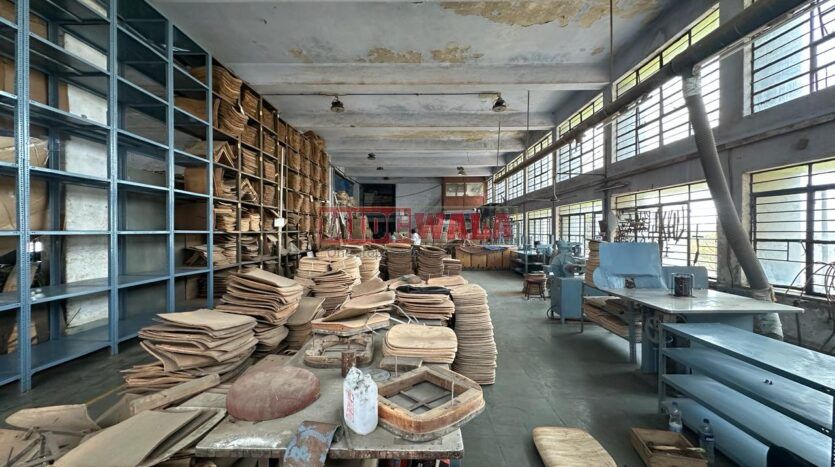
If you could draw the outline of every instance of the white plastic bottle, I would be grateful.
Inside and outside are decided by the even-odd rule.
[[[682,423],[682,414],[677,402],[672,402],[672,406],[669,410],[669,415],[668,430],[672,432],[681,433],[683,424]]]
[[[369,374],[364,374],[354,366],[349,371],[343,383],[343,418],[346,425],[353,431],[361,435],[367,435],[376,429],[378,422],[378,399],[377,386]]]

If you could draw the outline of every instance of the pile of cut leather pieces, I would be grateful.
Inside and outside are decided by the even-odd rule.
[[[244,370],[247,359],[253,353],[258,342],[254,332],[256,321],[253,317],[202,309],[190,312],[157,314],[158,323],[144,328],[139,332],[142,347],[158,361],[152,363],[138,365],[123,371],[127,392],[146,393],[172,387],[180,383],[214,373],[219,374],[222,380],[230,379]]]
[[[421,321],[425,320],[433,324],[444,324],[451,318],[455,311],[453,302],[450,298],[450,290],[441,286],[425,286],[403,285],[396,288],[397,297],[397,303],[403,310],[407,314]]]
[[[259,354],[274,353],[288,334],[287,321],[296,311],[303,293],[303,287],[293,280],[256,268],[232,274],[227,283],[226,291],[216,309],[220,311],[250,316],[258,320],[254,330],[258,343],[256,350]]]

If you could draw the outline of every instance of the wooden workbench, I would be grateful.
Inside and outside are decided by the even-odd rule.
[[[320,398],[302,411],[283,418],[258,422],[233,421],[228,416],[201,440],[196,447],[196,456],[201,457],[220,457],[283,458],[285,449],[297,430],[298,425],[304,421],[316,421],[341,424],[343,379],[339,368],[321,369],[306,367],[302,359],[303,352],[311,345],[310,341],[286,364],[305,368],[314,373],[320,380]],[[463,457],[464,449],[461,431],[457,430],[436,440],[420,443],[405,440],[378,426],[370,435],[361,436],[344,427],[340,430],[328,453],[328,458],[341,459],[414,459],[421,460],[444,459],[458,459]],[[183,406],[225,407],[225,394],[207,392],[187,401]],[[382,357],[381,347],[383,333],[374,336],[375,354],[370,368],[377,368]]]

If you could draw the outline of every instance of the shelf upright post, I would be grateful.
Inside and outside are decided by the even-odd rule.
[[[206,289],[207,299],[206,304],[207,308],[213,308],[214,288],[214,272],[215,270],[213,257],[214,227],[215,222],[213,205],[214,167],[213,130],[215,124],[213,120],[212,68],[212,55],[207,50],[205,56],[207,94],[206,105],[206,112],[208,124],[206,147],[207,145],[208,169],[208,183],[207,224],[208,228],[207,243],[207,264],[208,268]]]
[[[108,284],[110,288],[108,297],[109,317],[109,333],[111,354],[118,354],[119,348],[119,325],[121,310],[119,301],[118,278],[120,263],[120,259],[118,231],[119,227],[118,215],[123,212],[118,205],[118,174],[119,168],[118,145],[119,112],[117,95],[118,89],[118,55],[117,51],[118,23],[118,0],[110,0],[110,8],[108,14],[109,23],[108,52],[108,70],[110,74],[108,85],[108,123],[110,127],[108,135],[108,160],[110,184],[108,194],[109,199],[108,206],[109,213]]]
[[[57,180],[50,178],[47,182],[47,192],[51,194],[48,198],[48,212],[49,224],[43,230],[60,230],[60,197],[55,195],[60,193],[60,185]],[[55,285],[61,281],[59,265],[63,256],[63,241],[55,241],[48,246],[49,276],[49,285]],[[48,101],[50,105],[59,105],[58,81],[54,74],[49,74],[47,78],[48,88]],[[49,323],[60,323],[61,308],[58,301],[51,301],[48,305]],[[56,136],[56,130],[50,126],[48,130],[48,149],[53,154],[59,154],[58,148],[59,140]],[[59,44],[59,27],[55,21],[49,21],[47,29],[48,41]],[[58,340],[61,336],[60,326],[51,325],[49,330],[50,340]],[[48,166],[53,169],[60,169],[58,157],[48,157]]]
[[[176,312],[175,290],[174,243],[174,225],[175,189],[174,176],[175,172],[174,155],[174,90],[173,47],[173,24],[167,18],[165,22],[166,34],[166,80],[167,122],[166,127],[167,139],[167,173],[168,193],[166,207],[166,224],[168,229],[167,240],[167,273],[168,277],[166,295],[167,312]]]
[[[29,244],[30,239],[29,224],[30,201],[29,194],[30,178],[29,155],[30,124],[29,111],[29,42],[29,0],[16,0],[16,10],[18,30],[16,45],[16,92],[17,96],[15,118],[15,141],[18,158],[17,182],[17,219],[19,232],[18,241],[18,284],[19,296],[18,343],[20,362],[20,389],[23,393],[31,388],[32,369],[30,325],[31,321],[31,310]]]

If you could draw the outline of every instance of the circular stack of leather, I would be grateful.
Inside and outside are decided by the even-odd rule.
[[[444,249],[432,246],[421,246],[417,253],[417,258],[418,274],[424,281],[431,277],[437,277],[443,275],[443,259],[447,252]]]
[[[390,279],[396,278],[414,273],[412,261],[412,250],[411,245],[405,244],[395,244],[387,245],[386,255],[387,259],[388,275]]]
[[[300,368],[288,366],[262,365],[252,367],[234,382],[228,392],[226,400],[227,412],[234,418],[247,421],[262,421],[284,417],[302,410],[316,400],[320,393],[320,384],[318,378],[310,371]]]

